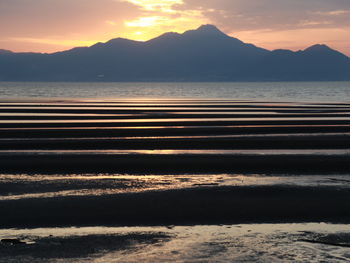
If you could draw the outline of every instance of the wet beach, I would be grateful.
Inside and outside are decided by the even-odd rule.
[[[0,237],[4,239],[33,240],[36,245],[24,244],[22,248],[0,243],[0,262],[8,262],[13,255],[21,251],[23,262],[35,261],[42,257],[57,262],[64,261],[61,254],[47,255],[38,252],[44,247],[67,242],[73,250],[83,244],[101,244],[91,251],[68,252],[67,259],[85,262],[113,262],[112,253],[116,262],[133,262],[145,246],[152,250],[183,239],[190,242],[210,231],[212,245],[200,244],[206,250],[218,248],[217,262],[232,262],[226,251],[236,251],[228,242],[245,242],[251,238],[249,229],[273,223],[269,234],[264,233],[263,242],[295,241],[326,251],[323,260],[330,262],[346,262],[350,257],[349,246],[350,198],[350,103],[308,103],[217,99],[178,99],[108,100],[50,99],[16,100],[8,99],[0,102]],[[269,255],[262,251],[264,262],[278,259],[282,262],[301,262],[312,259],[313,250],[305,257]],[[198,252],[203,258],[196,261],[177,251],[163,257],[169,260],[170,255],[177,255],[177,262],[210,262],[211,256]],[[241,244],[241,258],[236,258],[234,262],[251,262],[258,254],[249,259],[248,244]],[[332,255],[327,249],[331,245],[342,248],[341,252]],[[227,229],[243,227],[246,232],[241,236]],[[296,239],[293,226],[308,233]],[[162,262],[154,260],[160,251],[146,257],[144,262]],[[102,231],[83,233],[88,227],[103,227]],[[68,229],[66,238],[56,234],[63,229]],[[37,231],[42,228],[47,235],[39,237]],[[105,238],[117,246],[101,243]],[[221,232],[224,240],[213,238]],[[70,233],[72,227],[78,227],[75,234]],[[322,238],[322,231],[327,232],[327,238]],[[76,241],[76,234],[84,241]],[[283,228],[284,236],[277,234]],[[131,256],[122,257],[124,252]]]

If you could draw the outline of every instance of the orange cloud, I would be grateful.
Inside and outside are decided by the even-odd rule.
[[[179,4],[183,4],[183,1],[181,0],[123,0],[139,6],[146,10],[151,11],[163,12],[167,12],[171,13],[176,11],[171,8],[175,5]]]

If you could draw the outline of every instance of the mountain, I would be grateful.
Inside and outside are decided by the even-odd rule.
[[[315,80],[319,81],[328,80],[350,80],[350,58],[324,45],[315,45],[304,50],[295,52],[288,50],[277,50],[271,51],[248,44],[225,34],[213,25],[203,25],[197,29],[188,31],[182,34],[169,32],[145,42],[136,41],[120,38],[113,39],[105,43],[98,43],[89,47],[80,47],[65,51],[50,54],[32,53],[15,53],[0,50],[0,80],[7,81],[292,81]]]
[[[8,54],[12,53],[12,52],[8,50],[0,49],[0,54]]]

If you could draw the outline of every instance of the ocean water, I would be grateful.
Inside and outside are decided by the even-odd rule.
[[[225,83],[221,82],[205,83],[77,83],[48,83],[42,82],[38,83],[34,82],[0,82],[0,99],[19,98],[96,98],[100,99],[107,98],[113,98],[117,99],[126,98],[199,98],[203,99],[216,98],[253,100],[272,101],[339,102],[350,102],[350,82],[237,82]]]

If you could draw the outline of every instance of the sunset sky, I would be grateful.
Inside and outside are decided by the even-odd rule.
[[[104,42],[117,37],[122,37],[137,40],[147,40],[168,31],[183,32],[187,30],[196,28],[202,24],[214,24],[224,32],[232,36],[268,49],[285,48],[296,50],[305,48],[316,43],[323,43],[350,55],[350,0],[345,0],[0,0],[0,49],[7,49],[15,51],[51,52],[68,49],[75,46],[87,46],[99,42]]]

